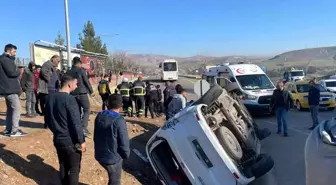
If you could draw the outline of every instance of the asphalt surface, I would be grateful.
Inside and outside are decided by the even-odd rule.
[[[269,116],[255,118],[258,125],[262,128],[268,128],[272,131],[272,135],[262,141],[262,151],[272,156],[275,163],[274,169],[262,179],[260,179],[253,183],[255,185],[305,185],[305,175],[304,152],[305,141],[310,131],[308,128],[313,124],[310,116],[310,112],[306,111],[300,112],[302,111],[291,110],[288,115],[288,125],[289,137],[284,137],[281,135],[276,134],[276,118]],[[199,97],[193,93],[194,84],[195,80],[183,78],[179,78],[177,82],[183,86],[188,93],[188,99],[195,100]],[[330,119],[336,115],[335,111],[320,111],[319,118],[322,120]],[[160,84],[162,89],[164,89],[164,83],[152,80],[150,81],[156,84]],[[152,77],[149,79],[154,79],[157,77]]]

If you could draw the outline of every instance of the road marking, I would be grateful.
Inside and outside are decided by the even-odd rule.
[[[305,132],[296,128],[290,127],[288,127],[288,129],[296,132],[307,136],[311,133],[309,133]],[[262,122],[272,124],[277,126],[277,124],[271,121],[260,121]]]
[[[181,78],[181,80],[184,80],[189,82],[193,84],[197,81],[193,81],[187,78]]]

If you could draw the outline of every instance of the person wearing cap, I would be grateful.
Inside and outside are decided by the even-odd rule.
[[[94,139],[95,158],[108,173],[109,180],[108,185],[120,185],[122,169],[123,160],[129,158],[130,154],[130,144],[127,129],[126,122],[124,118],[119,114],[122,110],[123,104],[123,97],[119,94],[111,94],[108,99],[108,110],[105,110],[99,113],[98,114],[95,120],[94,133]]]
[[[313,125],[308,129],[313,130],[319,123],[318,116],[319,110],[320,92],[320,91],[316,86],[315,80],[311,80],[309,83],[310,84],[310,88],[308,94],[308,102],[311,115],[313,123]]]
[[[121,96],[122,96],[123,104],[123,111],[125,116],[128,115],[130,117],[132,117],[132,113],[133,111],[132,107],[131,92],[130,94],[131,88],[131,84],[130,86],[129,81],[127,77],[123,78],[122,83],[117,86],[116,90],[118,90],[119,91]]]
[[[176,93],[178,93],[174,95],[172,99],[168,105],[167,115],[166,120],[168,120],[183,109],[187,106],[187,100],[186,98],[187,94],[183,87],[179,84],[177,85],[176,86]]]
[[[145,87],[146,87],[143,81],[142,80],[142,76],[139,76],[137,80],[133,83],[133,91],[135,100],[137,115],[138,117],[142,117],[144,112],[145,101],[144,97],[145,93]]]
[[[108,98],[111,93],[109,85],[109,77],[106,73],[103,77],[103,78],[99,83],[98,87],[98,91],[101,97],[102,101],[102,110],[105,110],[106,106],[107,108],[107,103],[106,103],[108,99]]]

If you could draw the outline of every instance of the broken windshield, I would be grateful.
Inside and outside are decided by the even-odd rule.
[[[274,86],[267,76],[264,74],[254,74],[252,75],[248,75],[236,76],[237,80],[239,83],[243,90],[256,90],[269,89],[273,89],[274,87]]]

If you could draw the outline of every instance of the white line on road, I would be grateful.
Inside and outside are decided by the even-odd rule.
[[[288,127],[288,129],[296,132],[307,136],[310,134],[308,133],[303,131],[296,128],[290,127]],[[277,124],[273,122],[269,121],[263,121],[261,122],[272,124],[277,126]]]

